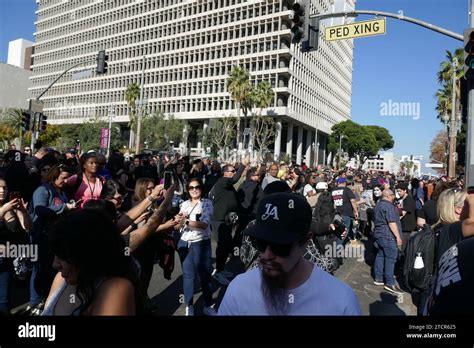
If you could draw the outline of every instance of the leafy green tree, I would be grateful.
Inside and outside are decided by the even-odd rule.
[[[207,146],[211,147],[211,153],[216,156],[220,153],[222,157],[227,147],[231,146],[232,141],[235,137],[236,133],[237,123],[238,123],[237,118],[233,117],[221,117],[223,118],[212,119],[209,126],[205,132],[202,132],[204,140],[205,138],[207,143],[203,146]]]
[[[61,136],[55,140],[55,147],[62,151],[63,151],[74,146],[78,139],[81,143],[81,147],[82,151],[97,150],[100,148],[100,136],[102,128],[108,128],[108,123],[97,119],[92,119],[80,124],[67,124],[58,126]],[[124,146],[128,145],[126,141],[121,137],[120,126],[113,124],[111,132],[111,149],[120,149]]]
[[[337,124],[332,127],[332,133],[329,138],[328,150],[334,153],[339,153],[339,140],[341,135],[344,136],[341,143],[342,150],[348,153],[349,157],[358,157],[361,168],[369,156],[375,156],[380,149],[376,138],[371,129],[360,125],[352,121],[348,120]]]
[[[383,150],[385,151],[393,148],[394,146],[394,141],[388,130],[386,128],[374,125],[367,125],[369,126],[364,126],[368,129],[373,133],[376,139],[379,150]]]
[[[168,149],[171,140],[174,144],[178,144],[182,140],[184,127],[188,124],[184,120],[176,119],[173,115],[165,116],[161,111],[145,118],[142,122],[142,139],[148,143],[150,148],[162,150]]]

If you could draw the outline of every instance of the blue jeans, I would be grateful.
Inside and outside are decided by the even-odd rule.
[[[375,280],[382,282],[384,279],[385,274],[386,285],[391,286],[396,284],[394,276],[394,272],[395,264],[397,259],[398,251],[397,247],[396,240],[382,239],[376,238],[375,241],[378,249],[377,254],[375,260],[374,270],[375,276]]]
[[[344,244],[349,237],[353,224],[353,218],[349,216],[346,216],[342,215],[342,220],[344,225],[346,229],[346,237],[343,239],[341,244]]]
[[[0,272],[0,312],[5,312],[3,313],[9,314],[10,307],[9,305],[9,301],[10,289],[12,277],[12,271],[8,270]]]
[[[38,304],[42,301],[42,298],[35,288],[35,283],[40,265],[39,266],[39,262],[34,262],[33,265],[33,269],[31,274],[30,283],[30,294],[29,305],[34,306]]]
[[[205,304],[208,307],[213,305],[212,294],[212,284],[211,269],[212,265],[211,256],[211,240],[209,239],[193,243],[190,243],[189,248],[187,242],[180,240],[178,244],[178,253],[181,261],[183,274],[183,283],[184,299],[187,306],[193,305],[194,287],[194,280],[197,274],[200,280]]]

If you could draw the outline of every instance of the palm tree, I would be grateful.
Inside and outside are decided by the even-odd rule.
[[[133,83],[129,84],[125,92],[125,98],[130,109],[130,115],[129,126],[132,132],[133,132],[133,130],[136,126],[137,117],[136,116],[137,112],[135,103],[140,93],[140,86],[136,83]],[[134,144],[129,144],[132,145]]]
[[[440,64],[440,70],[437,74],[437,78],[442,87],[436,94],[438,101],[437,112],[440,109],[444,112],[449,115],[451,114],[452,102],[451,103],[452,95],[452,82],[454,66],[454,60],[457,60],[457,66],[455,71],[456,79],[455,89],[456,115],[460,115],[461,111],[461,79],[464,75],[464,51],[461,47],[454,51],[454,55],[451,51],[446,51],[446,60]],[[444,108],[439,108],[440,105],[444,105]],[[444,115],[439,113],[438,117]]]
[[[267,81],[262,81],[257,85],[256,92],[254,95],[254,101],[256,106],[260,108],[260,112],[262,112],[264,108],[268,108],[270,106],[274,96],[274,92],[269,82]]]
[[[23,133],[22,135],[23,127],[23,117],[22,110],[19,108],[10,108],[5,112],[5,116],[3,120],[4,124],[9,127],[13,130],[15,135],[19,136],[20,148],[22,144],[22,139]]]
[[[240,114],[241,108],[244,112],[244,116],[246,117],[249,107],[249,102],[251,94],[252,86],[251,87],[249,72],[243,67],[238,66],[234,68],[231,72],[227,81],[227,89],[231,96],[232,100],[234,100],[237,106],[237,147],[240,143]]]

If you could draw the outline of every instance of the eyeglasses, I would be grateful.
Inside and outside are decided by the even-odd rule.
[[[199,190],[201,189],[201,185],[196,185],[198,186],[189,186],[188,189],[189,191],[194,190]]]
[[[269,246],[273,254],[279,257],[288,257],[294,244],[293,243],[287,244],[277,244],[264,240],[256,238],[252,238],[252,244],[259,252],[264,253]]]
[[[49,168],[44,168],[40,171],[43,172],[49,172],[50,168],[48,167]]]
[[[237,171],[233,170],[227,170],[226,172],[234,173]]]
[[[29,152],[32,150],[28,148],[25,148],[24,150],[25,152]]]
[[[155,187],[147,187],[146,190],[152,191],[154,188]]]

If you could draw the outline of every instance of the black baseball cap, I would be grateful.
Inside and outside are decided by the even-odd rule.
[[[281,192],[267,195],[260,200],[257,211],[257,217],[254,225],[243,231],[242,234],[257,238],[277,244],[290,244],[303,237],[309,232],[312,218],[312,210],[306,199],[302,196],[294,193]]]

